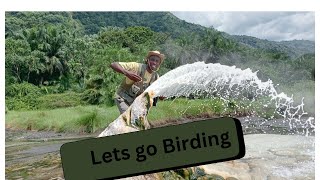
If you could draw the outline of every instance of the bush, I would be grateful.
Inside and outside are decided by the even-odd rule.
[[[88,113],[83,115],[76,120],[78,126],[86,128],[84,130],[84,131],[89,133],[93,133],[94,132],[101,126],[101,122],[97,117],[97,109],[93,109],[93,111],[89,112]]]
[[[37,97],[41,96],[42,92],[40,88],[32,84],[25,82],[24,82],[20,84],[13,84],[7,87],[6,87],[5,91],[6,99],[6,107],[10,110],[32,110],[37,109]]]
[[[52,109],[66,107],[70,107],[82,105],[87,104],[80,99],[83,97],[82,93],[69,92],[57,94],[50,94],[53,93],[58,93],[57,86],[41,86],[41,88],[32,84],[24,82],[20,84],[14,84],[6,87],[6,108],[9,110],[27,110],[48,109]]]
[[[9,85],[9,86],[5,88],[5,93],[6,97],[23,97],[29,95],[34,95],[36,97],[42,94],[41,89],[33,84],[25,82],[19,84],[15,84]]]
[[[101,90],[93,89],[88,89],[84,91],[82,99],[90,104],[94,104],[95,105],[100,104],[104,102],[104,98],[102,92],[101,94]]]
[[[57,94],[52,94],[44,95],[38,98],[37,99],[38,103],[37,108],[40,109],[51,109],[67,107],[72,107],[86,104],[81,99],[82,94],[73,92],[65,92],[67,93]]]
[[[60,84],[55,84],[57,85],[43,86],[44,85],[40,86],[40,88],[42,93],[45,94],[52,94],[63,93],[64,91],[63,86]]]
[[[6,97],[6,102],[5,102],[7,110],[33,110],[37,109],[37,104],[36,96],[30,95],[26,95],[28,96],[20,97]]]

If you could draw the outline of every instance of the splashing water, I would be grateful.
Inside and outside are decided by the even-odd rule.
[[[260,102],[262,107],[266,107],[270,106],[274,108],[274,112],[282,116],[282,119],[275,119],[253,118],[249,121],[260,123],[261,126],[266,125],[273,125],[283,121],[281,125],[294,130],[299,126],[306,130],[303,135],[309,135],[308,128],[314,130],[314,126],[313,117],[302,120],[307,113],[303,108],[304,106],[303,99],[300,105],[294,106],[293,98],[288,96],[284,93],[278,93],[275,88],[271,80],[263,82],[257,77],[257,73],[253,72],[249,69],[242,70],[233,66],[232,67],[219,64],[206,64],[201,62],[191,64],[183,65],[169,72],[161,77],[155,82],[141,95],[136,98],[134,102],[125,113],[121,115],[102,132],[99,137],[141,130],[133,124],[138,120],[145,119],[153,97],[164,96],[168,98],[173,97],[183,97],[204,99],[204,103],[210,102],[210,99],[218,98],[228,103],[234,101],[238,103],[248,101],[253,104]],[[245,136],[246,155],[244,158],[230,162],[225,162],[210,164],[202,166],[207,174],[214,174],[229,175],[238,179],[264,179],[267,177],[278,179],[314,179],[314,137],[295,136],[272,134],[261,134],[257,133]],[[147,178],[142,175],[136,179]],[[244,131],[248,127],[242,127]],[[131,120],[129,124],[127,120]]]
[[[301,122],[301,118],[308,114],[304,110],[303,98],[301,104],[296,106],[294,104],[293,97],[288,97],[284,92],[278,93],[276,90],[271,79],[263,83],[257,76],[257,72],[252,72],[250,68],[242,70],[233,66],[227,66],[219,64],[206,64],[203,62],[195,62],[197,63],[183,65],[167,73],[161,77],[145,90],[148,92],[153,90],[156,96],[175,97],[189,97],[212,98],[217,97],[225,101],[235,100],[255,102],[261,99],[267,99],[262,106],[267,107],[271,105],[275,107],[274,112],[283,117],[283,121],[286,121],[290,129],[300,128],[305,129],[304,134],[309,135],[308,127],[314,130],[313,117],[309,117],[305,120]]]

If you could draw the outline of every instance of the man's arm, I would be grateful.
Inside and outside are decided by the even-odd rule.
[[[114,63],[111,63],[110,67],[117,72],[123,74],[130,79],[136,82],[138,82],[142,80],[142,78],[138,75],[133,72],[129,71],[125,69],[117,62],[112,62]]]

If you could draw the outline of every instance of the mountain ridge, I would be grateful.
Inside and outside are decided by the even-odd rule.
[[[228,39],[252,49],[259,49],[263,51],[274,53],[282,53],[286,54],[291,58],[297,58],[305,54],[315,53],[315,45],[314,41],[303,40],[281,41],[280,42],[267,40],[245,35],[231,35],[222,31],[221,32],[211,27],[211,28],[206,27],[196,24],[187,22],[181,19],[180,19],[170,12],[142,12],[144,11],[136,12],[79,12],[76,11],[72,12],[43,12],[41,16],[41,12],[36,12],[36,17],[31,17],[42,20],[39,22],[34,21],[33,23],[60,23],[64,20],[60,18],[61,22],[53,21],[51,16],[61,15],[65,19],[69,20],[71,23],[70,27],[75,26],[77,21],[83,28],[84,34],[97,34],[103,27],[114,26],[124,28],[132,26],[145,26],[156,32],[162,32],[167,34],[174,38],[196,34],[203,37],[209,29],[219,33],[225,38]],[[6,15],[6,33],[15,29],[19,29],[15,21],[17,21],[25,26],[30,28],[33,27],[30,19],[32,12],[7,12]],[[11,16],[15,18],[15,20],[10,20],[7,23],[7,18]],[[8,23],[10,27],[7,27]]]

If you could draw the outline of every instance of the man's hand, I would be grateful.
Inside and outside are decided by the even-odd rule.
[[[137,82],[142,81],[142,78],[138,75],[130,71],[126,71],[124,74],[124,75],[133,81]]]
[[[141,81],[143,79],[140,76],[130,71],[128,71],[121,66],[118,62],[114,62],[110,64],[110,67],[117,72],[118,72],[125,75],[125,76],[134,81],[137,82]]]

